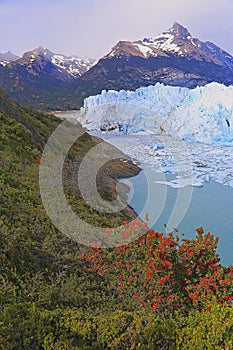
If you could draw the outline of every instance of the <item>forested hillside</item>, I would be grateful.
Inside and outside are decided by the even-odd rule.
[[[1,92],[0,99],[0,198],[1,205],[0,226],[0,266],[1,270],[0,297],[0,308],[3,313],[10,306],[22,304],[30,306],[34,303],[39,307],[50,309],[68,307],[75,307],[88,312],[106,308],[110,308],[109,304],[115,305],[114,296],[108,292],[105,280],[84,269],[83,263],[80,259],[80,252],[84,249],[75,242],[70,240],[56,230],[51,223],[43,207],[40,196],[38,179],[39,161],[42,150],[48,137],[61,121],[56,117],[26,110],[9,100],[5,94]],[[94,215],[97,225],[115,225],[134,214],[130,211],[117,215],[113,218],[91,213],[76,191],[71,192],[69,178],[66,185],[70,192],[69,199],[71,204],[78,207],[82,215],[90,218]],[[98,141],[85,134],[73,148],[68,158],[71,166],[76,156],[80,157]],[[0,340],[1,348],[7,348],[5,338],[1,338],[0,330]],[[107,194],[110,198],[113,193],[109,190]],[[13,321],[14,311],[11,316]]]

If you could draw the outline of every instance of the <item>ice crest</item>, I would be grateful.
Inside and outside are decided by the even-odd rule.
[[[135,91],[104,91],[99,95],[88,97],[84,102],[84,106],[81,110],[78,119],[88,130],[114,130],[115,133],[124,131],[130,133],[146,132],[148,133],[169,135],[176,138],[196,142],[201,142],[209,144],[218,143],[227,144],[233,142],[233,86],[226,87],[225,85],[215,83],[211,83],[203,87],[198,87],[194,89],[166,86],[157,82],[157,85],[140,88]]]

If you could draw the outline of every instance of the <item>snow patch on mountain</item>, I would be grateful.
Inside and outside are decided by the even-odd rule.
[[[160,35],[153,39],[145,39],[143,40],[143,44],[148,46],[150,47],[154,47],[160,50],[166,51],[170,52],[169,51],[175,52],[182,53],[179,46],[175,43],[174,39],[175,39],[174,35],[171,33],[166,32],[161,35]]]
[[[134,43],[134,45],[146,58],[149,55],[153,55],[155,57],[158,55],[151,49],[150,45],[148,45],[145,43]]]
[[[91,59],[84,59],[80,58],[77,56],[72,56],[68,57],[64,55],[60,54],[54,54],[51,59],[52,63],[59,68],[63,69],[70,73],[71,75],[76,76],[80,76],[85,72],[90,69],[95,62],[95,60]]]

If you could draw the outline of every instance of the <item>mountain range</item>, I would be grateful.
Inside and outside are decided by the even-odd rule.
[[[61,54],[56,54],[47,49],[42,47],[39,47],[31,51],[24,53],[22,57],[18,57],[9,52],[5,54],[0,54],[0,86],[10,97],[23,105],[37,109],[50,109],[49,105],[56,106],[57,96],[59,95],[60,99],[67,87],[67,86],[71,81],[85,73],[96,61],[92,59],[83,59],[76,56],[68,57]]]
[[[18,57],[9,51],[0,55],[0,65],[3,65],[12,68],[19,66],[19,65],[24,67],[32,74],[38,75],[38,71],[39,65],[41,69],[45,68],[46,64],[48,65],[49,63],[54,66],[52,70],[53,72],[57,71],[58,72],[54,75],[62,80],[69,80],[75,77],[83,75],[95,62],[95,60],[86,58],[86,59],[81,58],[75,55],[69,57],[62,54],[58,54],[54,53],[47,49],[42,47],[38,47],[31,51],[25,52],[22,57]]]
[[[136,41],[121,41],[116,44],[109,53],[96,62],[90,59],[81,59],[76,56],[72,57],[55,54],[48,50],[40,47],[32,51],[26,53],[20,58],[15,59],[11,62],[0,65],[0,87],[14,99],[24,105],[38,109],[50,110],[65,109],[75,109],[81,106],[84,98],[97,94],[104,90],[134,90],[140,87],[152,85],[158,82],[168,85],[192,88],[214,82],[222,83],[228,86],[233,84],[233,56],[209,41],[203,42],[192,36],[186,28],[175,22],[171,28],[154,38],[146,38]]]

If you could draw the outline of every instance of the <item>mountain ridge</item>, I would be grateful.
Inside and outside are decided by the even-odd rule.
[[[51,105],[57,105],[59,99],[62,100],[65,91],[69,82],[84,73],[95,61],[92,59],[81,59],[75,56],[70,57],[64,56],[66,55],[55,54],[51,51],[42,47],[39,47],[33,50],[25,52],[22,56],[8,62],[3,62],[0,65],[0,88],[4,91],[14,100],[27,107],[42,110],[49,110]],[[62,101],[62,106],[66,105]],[[69,108],[69,103],[66,107]]]
[[[192,36],[188,30],[176,21],[171,28],[157,36],[134,41],[120,41],[104,56],[96,62],[81,59],[52,53],[51,51],[40,47],[26,53],[22,57],[4,66],[0,65],[0,86],[11,98],[28,107],[41,110],[60,110],[77,109],[81,107],[85,98],[89,96],[99,94],[103,90],[134,90],[140,87],[162,83],[166,85],[193,88],[215,82],[228,86],[233,84],[233,56],[209,41],[204,42]]]
[[[48,63],[60,72],[60,80],[70,80],[83,74],[95,63],[95,59],[84,58],[84,59],[77,56],[78,55],[68,56],[61,54],[55,53],[41,46],[26,52],[21,57],[15,56],[15,59],[12,58],[9,62],[7,62],[8,67],[12,68],[18,65],[24,66],[27,68],[32,68],[33,63],[38,62],[44,61]]]

